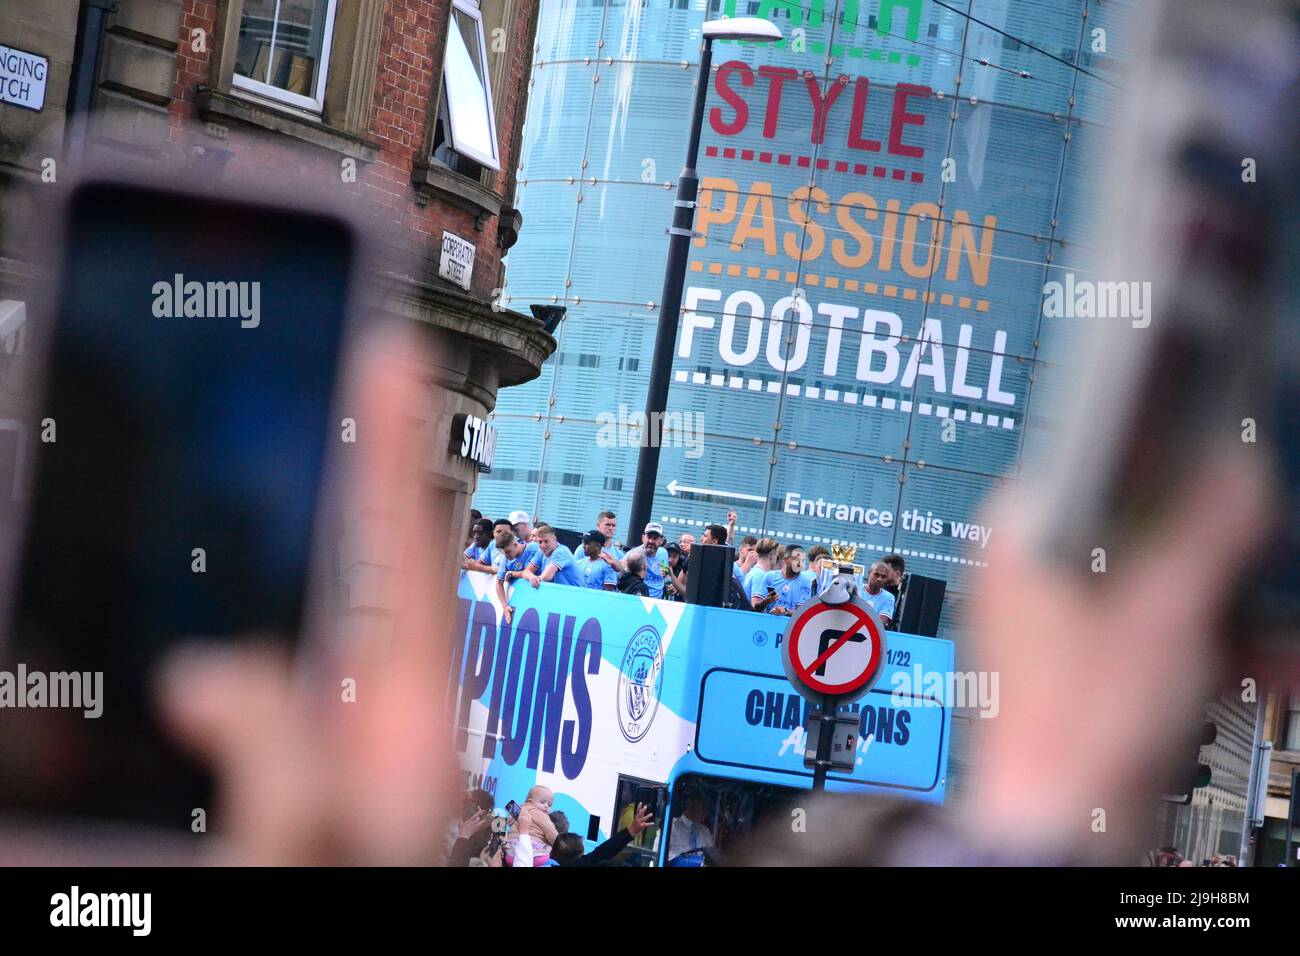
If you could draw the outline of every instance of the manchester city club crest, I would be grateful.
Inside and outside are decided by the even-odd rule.
[[[659,633],[654,627],[647,625],[640,628],[629,642],[623,657],[617,691],[617,712],[621,733],[630,742],[638,742],[648,732],[656,714],[662,688],[663,672],[663,658]]]

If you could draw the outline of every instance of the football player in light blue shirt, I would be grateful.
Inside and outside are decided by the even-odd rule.
[[[617,590],[618,573],[602,552],[607,542],[606,537],[598,530],[593,530],[583,535],[583,557],[577,560],[577,569],[585,587],[600,590]]]
[[[755,545],[756,560],[754,565],[745,577],[745,591],[753,610],[764,612],[776,601],[776,595],[768,593],[767,576],[776,568],[781,556],[781,545],[773,539],[763,538]]]
[[[531,582],[535,588],[542,582],[553,581],[558,584],[579,587],[583,585],[572,550],[558,542],[554,531],[549,525],[539,524],[535,530],[536,542],[544,557],[543,568],[540,576]]]
[[[473,540],[463,553],[463,569],[468,570],[494,573],[493,560],[494,542],[492,536],[493,525],[489,519],[483,518],[476,520],[472,528]]]
[[[894,614],[896,601],[893,594],[883,588],[893,581],[893,570],[883,562],[875,562],[871,567],[866,579],[865,586],[858,595],[872,607],[888,628]]]
[[[809,549],[807,553],[807,567],[802,573],[804,577],[809,583],[812,594],[819,594],[821,590],[819,584],[821,559],[830,557],[830,553],[824,546],[819,544]]]
[[[804,551],[796,546],[788,549],[785,555],[782,568],[768,573],[764,586],[769,591],[775,591],[776,599],[767,613],[785,616],[789,616],[812,595],[812,585],[803,574]]]
[[[513,609],[509,604],[505,583],[522,578],[535,582],[544,561],[543,555],[535,543],[526,543],[519,540],[513,532],[503,528],[497,532],[496,543],[499,552],[496,564],[496,589],[503,611],[503,617],[507,624],[512,621]]]
[[[597,518],[596,529],[606,538],[606,544],[602,550],[602,554],[607,556],[607,561],[616,573],[625,570],[625,552],[616,546],[617,517],[612,511],[602,511]]]
[[[496,542],[496,534],[503,528],[508,531],[512,530],[507,519],[498,519],[492,525],[492,540],[483,559],[490,567],[491,573],[495,574],[499,569],[503,556]]]

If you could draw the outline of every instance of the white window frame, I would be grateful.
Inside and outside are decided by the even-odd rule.
[[[468,145],[461,145],[454,134],[455,118],[455,108],[449,94],[449,87],[446,81],[446,55],[445,50],[442,75],[439,79],[442,94],[446,100],[448,120],[448,127],[444,132],[449,148],[479,164],[495,171],[500,171],[500,144],[495,117],[490,64],[486,42],[482,13],[477,3],[470,0],[453,0],[452,9],[461,11],[476,22],[481,61],[483,65],[485,101],[490,136],[495,155],[487,155]],[[448,47],[453,40],[452,31],[458,30],[453,12],[449,14],[447,40]]]
[[[323,112],[325,91],[332,45],[337,0],[329,0],[324,20],[325,30],[317,73],[315,96],[309,97],[288,91],[262,81],[246,77],[236,72],[232,76],[232,85],[265,98],[277,101],[318,115]],[[280,9],[280,0],[277,0],[271,43],[272,56],[268,58],[268,65],[273,60],[274,44]]]

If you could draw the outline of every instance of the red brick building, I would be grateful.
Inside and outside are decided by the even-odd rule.
[[[65,153],[65,116],[87,116],[85,152],[110,163],[160,163],[235,180],[252,166],[267,165],[352,202],[385,228],[381,270],[392,292],[383,307],[390,315],[415,323],[433,339],[438,351],[429,479],[445,500],[448,543],[459,542],[480,466],[452,451],[451,431],[490,414],[500,388],[534,379],[556,344],[535,319],[499,307],[504,259],[523,223],[514,206],[515,178],[536,26],[537,4],[526,0],[118,0],[114,11],[102,0],[45,0],[31,9],[0,6],[0,42],[48,59],[43,111],[0,109],[0,189],[17,179],[37,180],[42,156],[76,161]],[[24,268],[0,249],[0,301],[22,302]],[[77,69],[90,70],[94,81],[77,94]],[[0,411],[22,397],[0,395]]]
[[[278,0],[187,0],[180,9],[174,78],[166,102],[167,144],[183,150],[232,151],[228,164],[238,168],[240,130],[254,127],[280,134],[285,148],[284,161],[349,187],[354,172],[357,192],[386,209],[403,228],[410,252],[437,271],[443,229],[470,239],[476,248],[471,295],[489,303],[499,285],[503,256],[517,235],[518,217],[511,205],[515,190],[513,174],[525,108],[536,13],[535,4],[492,0]],[[475,77],[490,91],[490,114],[495,120],[495,142],[482,162],[454,146],[443,151],[442,127],[449,116],[447,73],[482,51],[488,74]],[[292,49],[285,50],[283,36],[292,29]]]

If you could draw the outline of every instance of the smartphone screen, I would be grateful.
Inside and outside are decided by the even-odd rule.
[[[328,217],[135,187],[88,183],[72,197],[64,224],[62,269],[33,431],[35,470],[17,575],[5,668],[102,676],[97,718],[80,709],[8,710],[0,743],[0,805],[21,810],[156,823],[190,829],[192,809],[209,806],[207,777],[174,746],[155,719],[152,676],[162,652],[181,639],[221,640],[250,635],[292,642],[301,624],[319,493],[329,440],[339,436],[331,421],[355,242],[349,226]]]
[[[507,804],[506,808],[511,818],[516,819],[518,818],[521,809],[519,805],[516,801],[512,800]]]

